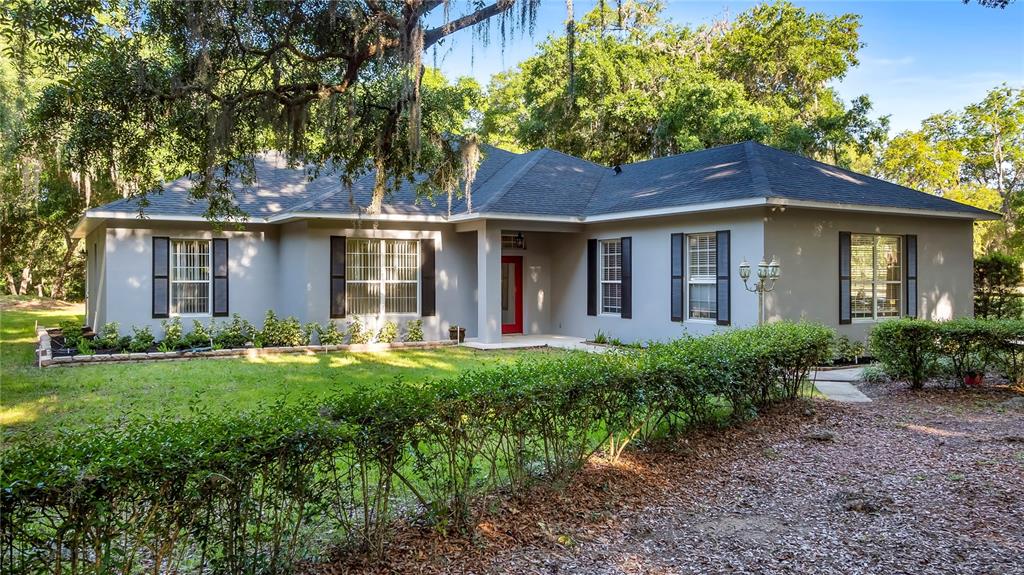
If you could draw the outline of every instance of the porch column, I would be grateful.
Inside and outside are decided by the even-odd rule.
[[[479,341],[486,343],[500,343],[501,336],[501,228],[484,220],[477,229],[478,313],[478,328],[477,333]]]

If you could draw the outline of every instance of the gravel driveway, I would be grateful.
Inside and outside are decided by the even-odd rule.
[[[868,404],[844,405],[818,401],[770,414],[742,428],[690,438],[659,449],[633,454],[618,464],[595,461],[565,491],[539,490],[520,501],[497,501],[474,539],[451,539],[409,528],[400,533],[385,569],[396,572],[507,573],[812,573],[817,574],[906,573],[910,574],[959,573],[1024,574],[1024,399],[1005,389],[912,392],[883,386],[863,389],[876,400]],[[327,566],[329,572],[361,570],[360,565]]]

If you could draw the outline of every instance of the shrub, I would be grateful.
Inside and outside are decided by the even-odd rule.
[[[192,349],[212,347],[212,337],[209,329],[198,320],[193,320],[193,325],[192,329],[184,340],[184,346]]]
[[[151,329],[147,326],[140,329],[134,326],[132,328],[133,333],[128,347],[129,351],[137,353],[145,352],[154,347],[156,341]]]
[[[375,338],[378,343],[392,343],[398,339],[398,326],[396,322],[392,321],[386,321],[381,327]]]
[[[364,327],[361,320],[356,316],[348,325],[345,332],[350,344],[365,344],[371,342],[374,333]]]
[[[1024,269],[1020,260],[1009,255],[1001,253],[994,253],[977,258],[974,263],[975,307],[975,316],[983,318],[1021,319],[1024,314],[1024,301],[1016,291],[1017,286],[1024,284]]]
[[[254,329],[251,323],[241,317],[238,313],[234,313],[230,322],[225,324],[215,331],[214,340],[214,344],[222,348],[239,348],[243,347],[253,339]]]
[[[285,347],[309,345],[309,334],[295,317],[288,317],[280,320],[272,310],[268,310],[265,317],[263,329],[257,334],[261,347]]]
[[[61,321],[58,326],[64,339],[64,347],[73,349],[76,348],[83,337],[82,332],[82,325],[80,321],[76,319],[74,320],[69,320]]]
[[[106,322],[101,329],[93,343],[100,349],[108,349],[119,350],[128,346],[123,340],[119,333],[119,324],[116,322]]]
[[[418,320],[410,320],[407,324],[407,330],[405,338],[405,341],[410,342],[420,342],[424,341],[424,334],[422,326],[422,320],[416,319]]]
[[[1004,376],[1013,384],[1019,386],[1024,386],[1024,320],[999,320],[994,322],[994,362]]]
[[[948,360],[951,375],[962,385],[967,375],[983,374],[992,357],[993,351],[999,345],[996,325],[992,321],[969,318],[961,318],[937,324],[936,342],[939,353]]]
[[[831,355],[832,363],[836,364],[843,363],[855,363],[864,353],[865,347],[862,341],[853,340],[844,334],[835,338]]]
[[[891,379],[890,377],[881,364],[873,363],[872,364],[865,366],[862,372],[862,378],[865,382],[876,384],[889,382]]]
[[[871,330],[869,341],[871,354],[880,362],[888,375],[895,379],[908,381],[913,389],[922,389],[925,381],[934,372],[938,351],[936,340],[938,329],[937,323],[924,320],[904,318],[882,321]]]
[[[164,335],[162,342],[167,349],[172,350],[179,349],[183,347],[187,347],[180,318],[176,317],[170,320],[163,320],[161,323],[163,329]]]
[[[198,411],[185,420],[143,419],[112,427],[58,434],[56,440],[13,446],[0,452],[0,570],[11,574],[49,572],[107,573],[139,571],[213,573],[285,572],[296,567],[309,551],[348,545],[382,556],[398,505],[416,512],[439,529],[470,529],[484,508],[483,498],[500,490],[517,495],[532,482],[564,483],[602,448],[614,459],[638,438],[652,437],[666,428],[666,422],[695,423],[730,405],[735,410],[747,410],[791,395],[792,383],[829,350],[829,331],[819,325],[775,325],[597,355],[581,352],[538,356],[406,387],[399,382],[335,393],[322,405],[270,406],[228,417]],[[683,425],[668,425],[670,434]]]
[[[593,338],[593,342],[599,344],[606,344],[609,342],[609,338],[602,330],[598,330]]]
[[[317,335],[317,339],[320,345],[339,345],[344,344],[345,338],[345,334],[339,331],[336,322],[331,319],[325,327],[315,323],[315,331]]]

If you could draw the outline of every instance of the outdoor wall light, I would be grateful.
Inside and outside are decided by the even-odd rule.
[[[739,274],[747,291],[758,294],[758,325],[763,324],[765,315],[764,304],[764,294],[771,292],[775,289],[776,282],[781,276],[781,267],[777,259],[773,256],[769,264],[762,258],[757,267],[757,274],[758,280],[752,287],[748,283],[751,273],[751,266],[744,258],[739,267]]]

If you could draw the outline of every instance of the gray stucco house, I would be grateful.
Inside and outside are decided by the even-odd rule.
[[[358,316],[368,323],[422,318],[427,339],[446,338],[449,325],[466,326],[469,338],[496,343],[507,333],[591,336],[599,330],[625,341],[672,338],[757,323],[757,296],[746,291],[737,273],[740,262],[778,257],[783,276],[766,300],[766,318],[819,321],[860,339],[874,321],[904,315],[939,319],[972,315],[972,222],[995,214],[751,142],[747,142],[611,168],[546,149],[520,154],[488,147],[472,188],[472,211],[459,199],[448,217],[446,203],[419,201],[411,184],[387,199],[382,215],[366,216],[373,184],[372,173],[354,184],[355,207],[337,177],[325,172],[312,180],[306,170],[288,168],[282,158],[270,153],[257,158],[255,184],[234,183],[236,200],[251,217],[242,230],[217,231],[201,216],[207,206],[188,199],[189,178],[170,182],[139,219],[137,202],[123,199],[88,211],[75,231],[87,244],[87,324],[98,327],[107,321],[160,329],[160,319],[172,316],[205,319],[238,313],[258,325],[267,309],[308,322]]]

